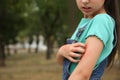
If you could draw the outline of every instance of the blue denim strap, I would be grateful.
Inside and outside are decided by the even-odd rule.
[[[79,28],[76,34],[76,36],[74,40],[77,41],[78,41],[78,40],[85,29],[87,27],[88,23],[86,24],[81,28]]]

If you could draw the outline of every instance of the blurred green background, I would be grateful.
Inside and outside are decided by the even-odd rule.
[[[76,27],[82,16],[82,15],[79,11],[74,0],[23,0],[0,0],[0,80],[61,80],[61,75],[62,67],[57,64],[55,58],[58,47],[65,43],[66,38],[70,37]],[[106,71],[103,77],[103,80],[120,80],[120,76],[119,78],[120,72],[120,55],[116,55],[115,63],[112,69],[110,70],[106,70]]]

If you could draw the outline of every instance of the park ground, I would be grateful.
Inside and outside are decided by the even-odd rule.
[[[1,67],[0,70],[0,80],[61,80],[61,68],[62,70],[61,66],[59,66],[56,62],[55,58],[55,54],[56,53],[52,54],[52,58],[50,60],[46,60],[45,58],[45,54],[41,53],[36,54],[30,53],[32,54],[12,54],[12,55],[7,57],[6,63],[6,67]],[[104,75],[103,76],[102,80],[120,80],[120,71],[117,66],[115,66],[110,70],[106,70]]]

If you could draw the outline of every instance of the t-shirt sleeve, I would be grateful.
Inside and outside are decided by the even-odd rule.
[[[113,31],[113,24],[112,26],[110,22],[112,21],[108,21],[110,20],[106,18],[101,16],[102,17],[96,16],[98,17],[94,17],[96,18],[92,21],[87,34],[86,39],[91,36],[95,36],[103,42],[104,46],[105,46],[111,34],[114,34],[112,33]],[[110,24],[109,25],[109,23],[110,23]]]

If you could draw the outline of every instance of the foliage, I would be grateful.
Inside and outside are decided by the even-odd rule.
[[[67,14],[66,1],[62,0],[36,0],[39,8],[39,14],[40,22],[40,26],[39,26],[41,30],[41,34],[45,36],[44,37],[47,39],[48,37],[55,38],[52,40],[59,40],[60,36],[61,38],[62,40],[63,35],[60,35],[64,33],[61,33],[66,31],[68,30],[64,28],[67,27],[65,23],[67,20]],[[66,35],[65,33],[64,36]],[[40,5],[41,4],[43,5]]]
[[[27,7],[26,5],[29,5],[31,2],[31,0],[0,0],[0,66],[3,66],[4,65],[5,57],[5,45],[8,45],[10,43],[14,44],[17,43],[16,37],[21,30],[25,28],[25,26],[26,22],[25,24],[25,19],[24,12],[26,11]]]
[[[24,0],[1,0],[0,5],[0,19],[1,17],[0,25],[1,29],[0,30],[0,34],[2,37],[3,40],[4,38],[4,42],[7,43],[10,41],[13,41],[11,42],[15,41],[15,38],[20,30],[23,29],[24,29],[25,26],[23,25],[25,25],[23,13],[24,13],[26,5]],[[26,0],[26,2],[28,1],[30,0]]]
[[[55,41],[60,40],[59,38],[61,37],[61,41],[63,38],[66,34],[62,35],[59,35],[64,33],[60,33],[65,31],[64,27],[67,27],[63,25],[65,25],[64,21],[66,21],[65,16],[66,18],[67,9],[66,11],[66,6],[65,4],[66,2],[62,0],[36,0],[37,5],[39,8],[39,12],[38,12],[40,23],[40,27],[39,25],[40,29],[40,34],[42,34],[44,36],[46,44],[47,44],[47,50],[48,48],[47,53],[49,56],[51,52],[52,54],[53,45]]]

